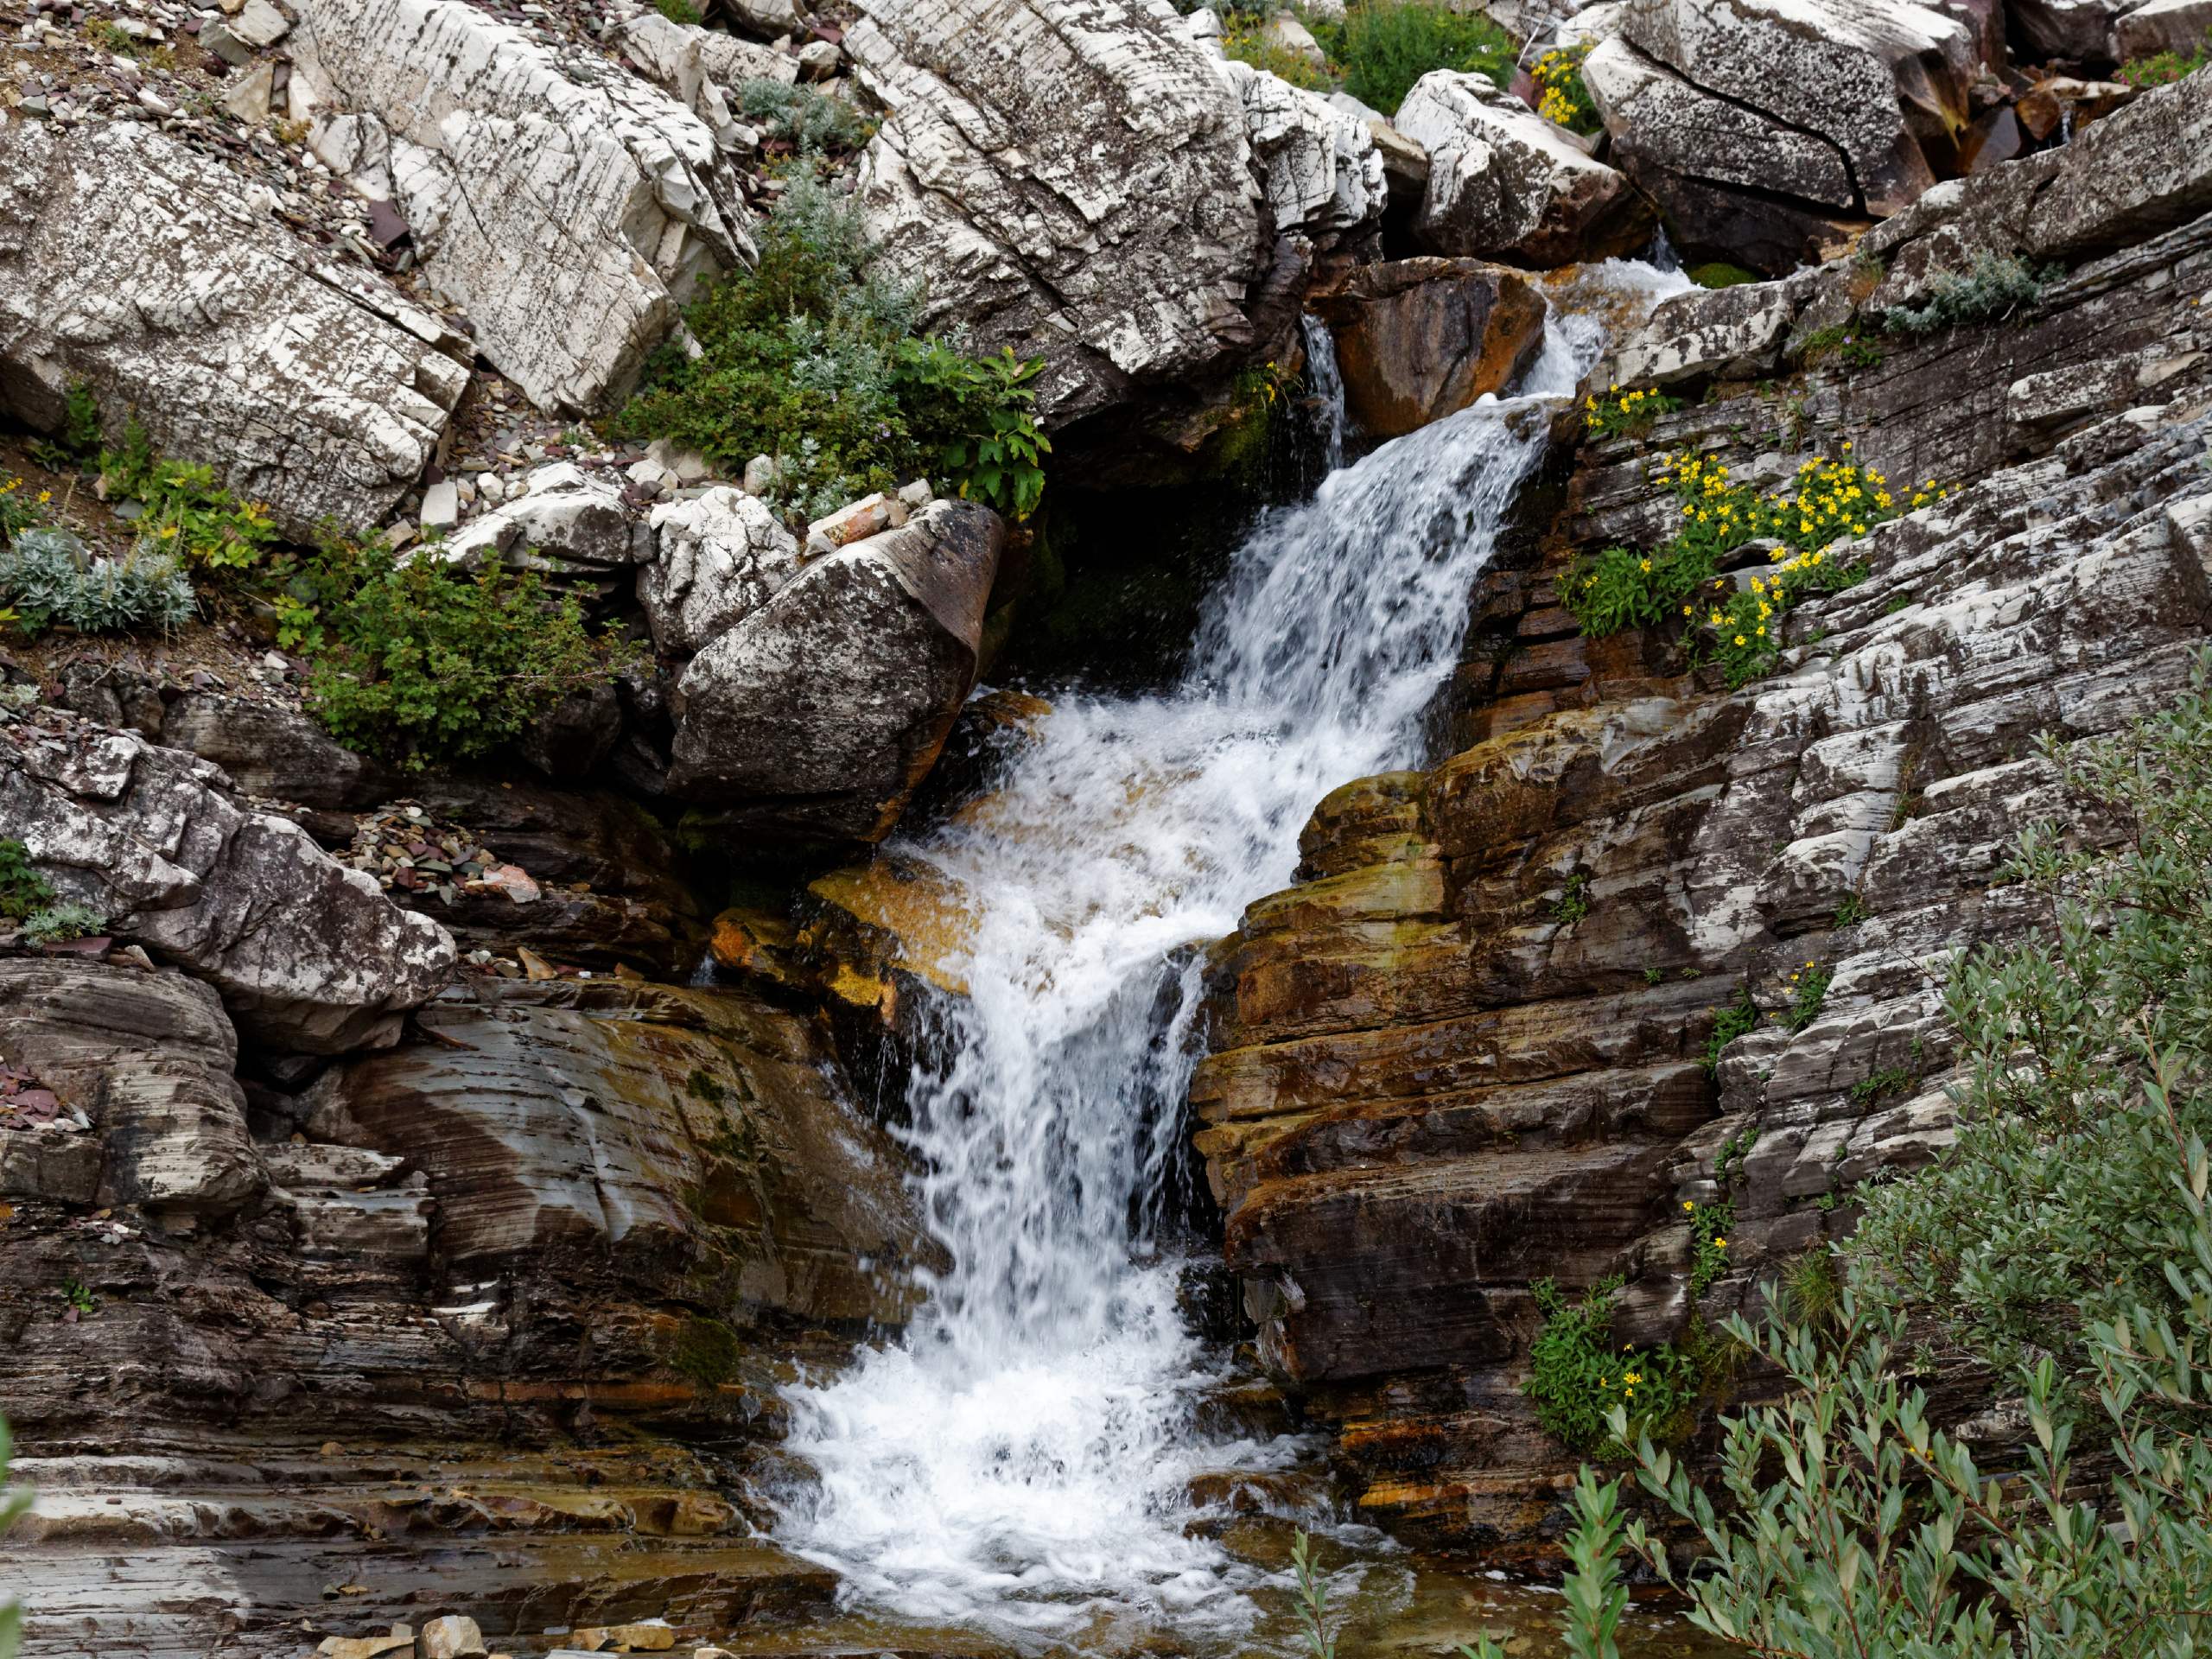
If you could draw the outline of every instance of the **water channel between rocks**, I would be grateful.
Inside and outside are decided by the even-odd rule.
[[[1020,1649],[1289,1652],[1287,1536],[1305,1525],[1326,1542],[1334,1596],[1353,1616],[1344,1651],[1442,1650],[1484,1627],[1520,1630],[1556,1611],[1549,1592],[1428,1568],[1306,1497],[1315,1446],[1206,1408],[1228,1384],[1224,1357],[1185,1328],[1165,1209],[1191,1069],[1200,1054],[1198,945],[1232,931],[1247,903],[1290,883],[1301,829],[1319,798],[1346,781],[1420,760],[1423,716],[1457,664],[1473,582],[1544,446],[1547,423],[1601,350],[1607,309],[1639,308],[1684,283],[1649,265],[1593,266],[1557,292],[1541,353],[1514,396],[1479,403],[1344,466],[1340,415],[1330,421],[1332,469],[1309,501],[1269,511],[1252,527],[1210,601],[1179,684],[1149,696],[1062,696],[988,793],[944,824],[893,849],[970,897],[963,938],[944,966],[969,992],[935,1001],[906,1103],[921,1203],[954,1262],[903,1339],[872,1349],[841,1376],[792,1389],[791,1450],[819,1477],[785,1494],[778,1540],[840,1573],[856,1615],[963,1629]],[[1641,1630],[1650,1651],[1674,1651],[1692,1633],[1656,1614]],[[1325,332],[1313,329],[1313,386],[1335,406]]]

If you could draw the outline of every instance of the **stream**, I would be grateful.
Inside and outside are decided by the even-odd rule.
[[[856,1614],[976,1632],[1020,1651],[1290,1652],[1286,1544],[1293,1522],[1323,1537],[1340,1603],[1396,1606],[1402,1627],[1440,1580],[1371,1530],[1294,1503],[1318,1445],[1228,1421],[1204,1408],[1232,1383],[1226,1356],[1185,1327],[1172,1220],[1188,1079],[1203,1048],[1198,947],[1234,930],[1247,904],[1291,883],[1301,829],[1321,797],[1350,779],[1423,761],[1423,717],[1457,665],[1472,582],[1490,558],[1516,493],[1542,455],[1547,423],[1602,349],[1605,311],[1687,287],[1679,275],[1617,262],[1586,270],[1548,315],[1541,351],[1512,397],[1490,398],[1343,465],[1341,400],[1324,329],[1309,327],[1309,385],[1329,404],[1332,468],[1309,500],[1266,512],[1249,531],[1209,603],[1179,684],[1158,696],[1062,696],[985,796],[947,822],[892,849],[970,897],[965,934],[950,963],[971,994],[933,1000],[906,1103],[918,1198],[952,1261],[911,1328],[833,1379],[792,1388],[789,1447],[819,1478],[785,1495],[779,1541],[838,1572]],[[1556,1597],[1460,1571],[1440,1594],[1464,1611],[1518,1596],[1549,1617]],[[1273,1520],[1229,1516],[1223,1492],[1277,1493]]]

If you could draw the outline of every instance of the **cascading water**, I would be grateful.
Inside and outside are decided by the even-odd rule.
[[[793,1450],[820,1478],[790,1500],[779,1535],[840,1573],[859,1599],[904,1618],[979,1626],[1033,1645],[1068,1642],[1122,1611],[1171,1618],[1180,1631],[1242,1627],[1255,1573],[1186,1528],[1194,1473],[1287,1465],[1300,1448],[1198,1434],[1190,1408],[1213,1376],[1176,1309],[1176,1266],[1157,1255],[1160,1194],[1178,1154],[1200,987],[1192,946],[1231,931],[1245,905],[1293,878],[1299,832],[1321,795],[1344,781],[1417,760],[1422,715],[1454,666],[1474,580],[1516,490],[1541,451],[1549,398],[1569,393],[1592,359],[1603,329],[1588,318],[1554,318],[1522,397],[1480,403],[1330,474],[1309,503],[1268,513],[1247,537],[1209,607],[1180,686],[1163,696],[1061,699],[985,800],[899,852],[934,867],[970,898],[969,933],[953,963],[971,993],[931,1007],[931,1040],[908,1094],[921,1197],[954,1262],[902,1342],[871,1351],[836,1381],[791,1389]],[[1646,296],[1684,283],[1641,267],[1611,266],[1609,282]]]

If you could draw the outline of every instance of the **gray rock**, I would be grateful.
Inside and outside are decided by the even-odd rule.
[[[640,513],[625,501],[618,483],[607,473],[588,472],[564,461],[539,467],[507,485],[512,492],[499,506],[478,517],[440,545],[441,556],[474,570],[496,554],[506,568],[537,570],[564,588],[612,593],[627,585],[626,570],[651,556],[652,536]]]
[[[800,48],[796,56],[800,78],[811,82],[827,81],[836,74],[842,56],[836,45],[828,41],[813,41]]]
[[[2126,10],[2114,21],[2113,46],[2107,55],[2122,62],[2167,51],[2187,54],[2212,35],[2212,0],[2149,0]]]
[[[110,918],[112,931],[213,987],[242,1030],[279,1052],[332,1053],[395,1038],[402,1014],[433,995],[454,969],[454,943],[435,921],[397,908],[366,874],[340,866],[292,822],[241,810],[208,762],[129,734],[71,721],[54,732],[16,724],[0,735],[0,832],[17,838],[65,896],[91,904]]]
[[[587,413],[624,392],[701,278],[752,259],[737,175],[700,117],[643,79],[609,72],[604,59],[580,47],[556,47],[461,0],[303,0],[295,46],[294,95],[306,87],[321,115],[354,110],[376,115],[394,138],[396,203],[410,226],[429,279],[469,313],[480,351],[540,408]]]
[[[1446,255],[1504,257],[1546,266],[1625,252],[1649,238],[1649,211],[1621,174],[1593,159],[1573,137],[1479,74],[1436,71],[1422,76],[1406,98],[1394,121],[1397,131],[1427,152],[1428,171],[1414,232],[1424,246]]]
[[[245,794],[321,809],[358,808],[391,795],[394,781],[387,771],[365,757],[335,742],[321,727],[289,701],[258,702],[214,691],[188,691],[168,704],[160,733],[162,742],[213,762]]]
[[[720,806],[732,832],[767,830],[800,839],[874,842],[887,835],[935,758],[974,680],[983,610],[997,567],[1004,529],[996,514],[973,503],[938,501],[902,527],[841,549],[810,563],[758,610],[716,637],[686,667],[673,696],[677,721],[668,789],[677,797]]]
[[[1292,86],[1279,77],[1237,61],[1226,60],[1218,67],[1236,90],[1244,112],[1246,130],[1276,232],[1361,249],[1378,237],[1388,193],[1382,152],[1369,124],[1313,92]]]
[[[243,67],[254,60],[253,48],[238,36],[231,27],[222,21],[211,21],[204,26],[196,38],[199,45],[205,51],[235,67]]]
[[[251,126],[266,121],[270,112],[275,70],[273,62],[257,63],[226,92],[223,101],[226,111]],[[212,24],[201,31],[200,42],[207,47],[206,36],[217,27]]]
[[[425,531],[451,530],[458,524],[461,514],[461,499],[456,483],[449,479],[427,486],[424,492],[419,516],[420,527]]]
[[[291,22],[270,0],[248,0],[227,25],[231,32],[250,48],[262,50],[275,45],[291,31]]]
[[[657,647],[665,655],[692,656],[730,626],[758,609],[798,574],[801,565],[798,544],[768,508],[741,491],[721,486],[689,499],[657,506],[650,521],[655,544],[653,557],[639,571],[636,592]]]
[[[224,164],[133,121],[69,131],[16,121],[0,128],[0,408],[41,429],[60,425],[70,386],[81,380],[94,394],[117,440],[126,413],[135,415],[159,453],[208,463],[242,499],[266,503],[284,528],[303,536],[326,517],[356,524],[380,522],[426,467],[467,381],[466,349],[445,327],[385,284],[316,258],[309,245],[244,206],[247,184]]]

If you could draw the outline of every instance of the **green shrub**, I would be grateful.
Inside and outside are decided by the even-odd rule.
[[[571,693],[603,683],[620,664],[625,649],[610,638],[592,639],[574,599],[550,601],[535,572],[509,573],[494,559],[472,575],[427,549],[403,563],[382,545],[332,537],[278,601],[281,640],[315,658],[307,695],[310,711],[342,744],[412,768],[481,755],[520,735],[532,721]]]
[[[0,483],[0,548],[5,548],[17,532],[44,524],[51,493],[42,491],[34,494],[26,489],[22,479],[11,475]]]
[[[1566,878],[1560,898],[1550,905],[1550,916],[1554,921],[1571,928],[1586,918],[1591,909],[1588,895],[1589,879],[1586,874],[1578,872]]]
[[[1783,1016],[1783,1022],[1793,1033],[1804,1031],[1820,1016],[1833,976],[1832,971],[1818,964],[1815,960],[1808,960],[1789,979],[1791,1003]]]
[[[22,929],[22,941],[34,946],[59,943],[98,934],[108,925],[105,913],[93,907],[75,901],[41,906],[24,918]]]
[[[2170,49],[2124,63],[2118,71],[2118,79],[2141,90],[2170,84],[2203,68],[2212,53],[2212,36],[2193,52],[2184,54]]]
[[[1273,74],[1292,85],[1312,91],[1326,92],[1336,86],[1337,78],[1325,64],[1315,64],[1308,55],[1294,50],[1270,38],[1267,32],[1268,17],[1256,16],[1247,18],[1225,19],[1222,43],[1224,55]]]
[[[0,838],[0,917],[20,922],[54,902],[56,896],[51,883],[29,862],[26,846],[19,838]]]
[[[144,510],[134,525],[143,543],[200,569],[238,570],[255,565],[279,537],[265,506],[239,500],[218,484],[211,467],[156,458],[143,429],[134,420],[127,426],[123,449],[100,453],[98,469],[108,499],[126,498],[139,502]]]
[[[1830,359],[1847,368],[1876,367],[1886,359],[1884,350],[1845,325],[1831,325],[1808,334],[1796,348],[1798,363],[1809,368]]]
[[[665,19],[682,25],[698,26],[704,21],[702,13],[687,0],[652,0],[656,9]]]
[[[1703,1386],[1699,1364],[1674,1344],[1638,1350],[1615,1349],[1611,1341],[1611,1309],[1622,1281],[1616,1276],[1601,1281],[1572,1303],[1548,1278],[1530,1287],[1544,1323],[1530,1346],[1530,1372],[1522,1386],[1543,1430],[1583,1455],[1624,1456],[1637,1433],[1649,1432],[1663,1442],[1686,1433]],[[1627,1414],[1628,1434],[1608,1424],[1608,1413],[1618,1408]]]
[[[1853,893],[1840,905],[1832,920],[1832,930],[1840,931],[1858,925],[1867,918],[1869,912],[1861,896]]]
[[[1942,273],[1932,280],[1919,306],[1892,306],[1882,311],[1882,327],[1890,333],[1924,335],[1938,330],[2001,319],[2037,301],[2045,285],[2063,276],[2063,267],[2053,264],[2037,270],[2018,257],[1984,254],[1979,256],[1967,274]]]
[[[686,321],[702,353],[695,359],[672,345],[655,356],[643,389],[616,416],[616,430],[629,437],[672,437],[728,471],[761,453],[776,459],[779,499],[810,518],[857,497],[926,472],[956,490],[1020,515],[1034,508],[1044,487],[1043,457],[1050,447],[1029,413],[1039,362],[968,359],[942,339],[915,336],[919,296],[869,271],[870,248],[857,206],[801,170],[757,228],[760,255],[754,270],[731,272],[687,308]]]
[[[1592,135],[1603,126],[1582,74],[1582,67],[1593,47],[1586,43],[1544,52],[1530,67],[1530,76],[1539,93],[1538,112],[1548,119],[1580,134]],[[1733,281],[1758,281],[1755,275],[1732,265],[1716,263],[1690,271],[1691,280],[1707,287],[1726,286]],[[1706,282],[1698,271],[1740,273],[1728,281]]]
[[[1713,261],[1690,267],[1686,274],[1694,283],[1703,289],[1714,289],[1758,283],[1766,280],[1758,273],[1738,265],[1723,261]]]
[[[114,557],[96,554],[75,534],[60,529],[42,528],[16,531],[0,556],[0,596],[11,607],[15,625],[33,636],[58,623],[86,633],[137,631],[149,627],[170,633],[190,620],[196,609],[191,582],[174,557],[142,540],[125,554]]]
[[[1693,1239],[1693,1266],[1689,1287],[1692,1298],[1700,1297],[1727,1272],[1728,1234],[1732,1230],[1735,1217],[1733,1202],[1724,1200],[1703,1206],[1686,1200],[1684,1207],[1691,1215]]]
[[[760,123],[769,137],[786,141],[804,155],[835,150],[857,150],[872,137],[872,127],[850,104],[820,92],[809,86],[761,78],[743,79],[737,89],[739,111],[749,121]]]
[[[1427,73],[1439,69],[1484,73],[1501,88],[1510,84],[1517,54],[1514,41],[1503,29],[1479,13],[1457,11],[1433,0],[1357,0],[1338,22],[1315,24],[1313,30],[1331,60],[1342,66],[1344,92],[1387,116],[1395,112],[1415,82]]]
[[[1723,1052],[1732,1042],[1757,1028],[1760,1013],[1747,985],[1740,988],[1736,1001],[1713,1010],[1714,1022],[1707,1044],[1704,1067],[1708,1077],[1716,1077]]]

